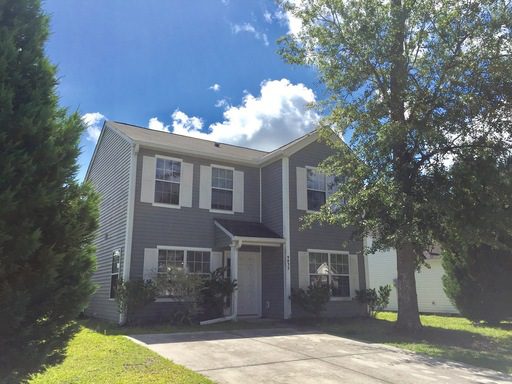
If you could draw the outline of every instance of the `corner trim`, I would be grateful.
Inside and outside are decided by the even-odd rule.
[[[290,235],[290,192],[289,161],[289,157],[282,157],[282,188],[283,210],[283,235],[285,242],[283,249],[283,254],[284,258],[283,262],[284,274],[284,296],[283,300],[284,306],[283,310],[285,320],[291,317],[291,274]]]

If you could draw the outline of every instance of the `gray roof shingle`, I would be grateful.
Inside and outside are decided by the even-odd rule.
[[[264,238],[279,239],[283,238],[271,230],[263,224],[258,222],[252,222],[235,220],[223,219],[215,219],[216,222],[223,227],[223,228],[234,236],[243,237]]]

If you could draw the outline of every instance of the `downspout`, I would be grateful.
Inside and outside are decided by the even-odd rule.
[[[238,292],[236,287],[232,295],[231,308],[231,315],[213,319],[202,321],[201,320],[200,325],[207,325],[212,324],[229,321],[237,321]],[[238,250],[242,245],[242,240],[233,240],[231,247],[231,274],[232,279],[238,281]]]

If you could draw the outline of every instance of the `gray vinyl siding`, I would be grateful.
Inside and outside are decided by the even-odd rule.
[[[282,162],[281,159],[262,168],[261,174],[262,182],[262,223],[279,235],[283,236],[283,215],[282,182]]]
[[[130,274],[131,278],[142,278],[143,267],[144,248],[154,248],[159,245],[210,248],[214,249],[216,240],[214,218],[254,221],[259,221],[259,168],[239,165],[174,154],[170,152],[156,151],[141,147],[137,161],[136,184],[134,199],[134,219],[132,241],[132,261]],[[171,208],[155,206],[149,203],[142,203],[140,200],[142,165],[143,156],[155,156],[156,154],[179,158],[185,162],[193,164],[192,207]],[[231,214],[215,213],[199,208],[200,176],[200,166],[213,164],[229,166],[244,172],[244,212]]]
[[[359,288],[365,288],[364,258],[362,254],[362,240],[353,239],[351,230],[329,225],[314,224],[310,229],[302,229],[300,219],[306,212],[297,209],[297,190],[296,167],[317,166],[333,152],[325,143],[314,142],[290,156],[289,162],[290,188],[290,251],[291,283],[292,289],[298,287],[298,252],[310,249],[337,250],[343,250],[359,254],[358,266],[359,278]],[[330,301],[327,307],[327,316],[354,316],[361,314],[361,305],[348,301]]]
[[[92,316],[113,321],[119,321],[117,305],[114,300],[109,299],[110,293],[112,258],[112,253],[115,249],[122,248],[120,278],[122,274],[123,262],[127,222],[131,149],[131,144],[108,127],[104,132],[98,145],[88,178],[100,196],[99,228],[97,232],[95,241],[96,251],[96,270],[92,277],[93,282],[97,285],[97,290],[92,296],[86,313]]]
[[[270,318],[284,318],[284,282],[283,259],[283,247],[262,247],[261,257],[262,269],[262,316]]]

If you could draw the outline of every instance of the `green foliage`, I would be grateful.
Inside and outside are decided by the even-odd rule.
[[[470,247],[459,253],[448,251],[443,252],[443,265],[445,272],[443,283],[446,294],[464,317],[474,321],[483,321],[494,324],[512,317],[512,278],[512,252],[494,249],[487,245],[483,245],[476,247]]]
[[[467,156],[453,165],[451,172],[451,184],[445,189],[441,205],[445,208],[440,239],[443,248],[444,286],[448,296],[463,315],[475,321],[481,320],[496,322],[512,316],[512,281],[509,277],[512,272],[512,161],[502,161],[493,153],[488,151],[477,157]]]
[[[329,292],[329,287],[322,285],[313,285],[308,287],[306,292],[302,289],[292,290],[292,303],[296,304],[306,312],[313,315],[317,318],[320,316],[321,312],[325,310],[325,307],[328,302],[330,297]]]
[[[123,313],[126,317],[129,323],[131,320],[131,315],[133,315],[149,304],[155,301],[158,290],[156,284],[150,280],[145,281],[141,279],[130,280],[125,282],[121,279],[118,282],[116,294],[116,301],[118,305],[120,313]]]
[[[412,328],[419,326],[414,280],[415,267],[423,263],[425,251],[441,238],[443,217],[450,213],[442,203],[444,193],[452,186],[451,164],[461,162],[468,156],[480,157],[489,152],[502,162],[511,154],[512,121],[508,118],[512,101],[512,81],[509,75],[512,71],[512,8],[509,2],[502,0],[459,1],[415,0],[368,1],[354,0],[316,0],[300,3],[282,0],[288,10],[303,23],[299,34],[289,34],[281,40],[281,54],[289,63],[312,66],[318,70],[320,79],[327,89],[328,97],[315,106],[327,114],[320,127],[321,135],[336,153],[322,164],[325,173],[346,180],[330,198],[320,212],[307,216],[305,224],[321,221],[355,229],[357,235],[374,235],[372,250],[394,247],[400,253],[397,264],[398,275],[399,325]],[[340,135],[348,139],[348,145],[339,140]],[[460,192],[469,193],[469,188],[460,188]]]
[[[227,301],[230,298],[237,286],[236,280],[232,280],[226,276],[227,267],[220,267],[211,273],[208,279],[204,280],[204,285],[201,291],[201,308],[203,312],[203,316],[207,319],[211,319],[223,316]]]
[[[369,314],[372,318],[376,316],[377,312],[381,311],[385,309],[389,303],[390,295],[392,289],[391,285],[387,285],[383,286],[379,286],[378,291],[374,288],[367,289],[361,290],[356,290],[356,297],[357,301],[368,306]]]
[[[94,263],[92,242],[97,225],[97,198],[89,184],[80,185],[76,180],[80,136],[85,127],[77,113],[70,115],[63,109],[59,108],[56,93],[56,71],[44,55],[44,44],[48,35],[48,18],[41,12],[39,0],[6,0],[0,2],[0,151],[2,157],[0,165],[0,382],[20,382],[26,374],[38,370],[42,364],[50,364],[60,359],[69,339],[77,329],[72,321],[83,310],[94,287],[90,281]]]
[[[172,298],[177,302],[178,309],[173,312],[170,323],[179,325],[186,324],[190,324],[196,319],[199,312],[198,304],[200,300],[201,289],[204,283],[202,277],[196,274],[190,274],[180,268],[171,268],[164,275],[160,275],[157,280],[157,284],[159,295]]]

